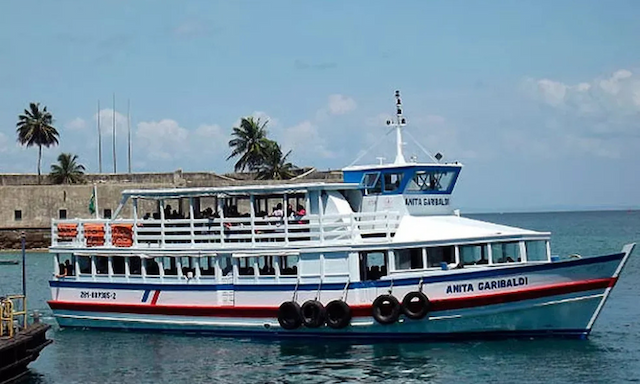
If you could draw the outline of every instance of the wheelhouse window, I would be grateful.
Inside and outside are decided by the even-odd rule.
[[[427,259],[429,268],[442,267],[442,263],[451,264],[455,262],[455,251],[454,246],[442,246],[438,247],[427,247]]]
[[[487,247],[484,243],[483,245],[465,245],[459,246],[459,253],[460,259],[463,265],[480,265],[489,263],[489,259],[488,254]]]
[[[492,260],[493,264],[505,263],[520,262],[522,261],[519,242],[504,242],[502,243],[495,243],[491,244]]]
[[[407,185],[406,192],[412,193],[449,192],[453,186],[454,181],[458,172],[455,168],[448,170],[422,170],[416,171],[413,177]]]
[[[359,254],[360,264],[360,275],[361,281],[372,280],[379,280],[382,276],[386,276],[388,274],[387,265],[387,254],[383,251],[372,251],[368,252],[362,252]]]
[[[525,241],[526,253],[526,257],[527,261],[548,261],[547,252],[547,245],[545,240],[541,240],[539,241]]]
[[[164,275],[167,276],[177,276],[178,274],[177,267],[176,258],[172,257],[164,257],[163,260]]]
[[[384,176],[384,191],[387,192],[393,192],[398,190],[402,181],[403,173],[385,173]]]
[[[423,252],[423,248],[410,248],[408,249],[398,249],[393,251],[395,263],[395,269],[398,270],[424,269]]]
[[[377,194],[381,192],[382,188],[382,182],[380,178],[380,172],[376,172],[374,173],[366,173],[363,177],[362,181],[362,185],[365,190],[365,194]]]

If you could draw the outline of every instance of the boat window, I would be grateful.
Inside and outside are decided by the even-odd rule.
[[[359,256],[360,262],[360,275],[361,281],[372,280],[379,280],[383,276],[387,276],[387,255],[385,251],[372,251],[368,252],[360,252]]]
[[[392,192],[398,190],[400,186],[402,179],[403,173],[385,173],[384,176],[384,191],[387,192]]]
[[[160,269],[158,263],[155,258],[147,258],[149,259],[144,259],[146,275],[149,276],[159,276],[160,274]]]
[[[454,246],[442,246],[440,247],[427,247],[427,253],[428,267],[431,268],[437,267],[440,268],[442,267],[442,263],[451,264],[455,262],[455,253]]]
[[[221,271],[221,275],[224,276],[232,275],[233,273],[233,265],[231,257],[226,256],[218,259],[219,265],[219,267]]]
[[[141,275],[142,271],[141,270],[141,261],[140,257],[130,257],[128,258],[129,264],[129,273],[132,275]]]
[[[526,257],[527,261],[548,261],[547,254],[547,250],[546,241],[542,240],[537,241],[525,241],[526,251]]]
[[[177,268],[176,259],[173,257],[164,257],[163,259],[164,275],[167,276],[176,276],[178,275]]]
[[[413,178],[407,185],[406,192],[412,192],[416,193],[427,192],[449,192],[457,172],[456,170],[435,170],[427,171],[423,170],[421,171],[416,171]]]
[[[395,270],[424,269],[423,256],[423,248],[411,248],[409,249],[401,249],[393,250],[394,255],[395,259]]]
[[[238,261],[238,274],[241,276],[254,276],[254,269],[256,262],[256,258],[254,257],[243,257],[237,259]]]
[[[521,261],[520,246],[519,242],[505,242],[501,243],[495,243],[491,244],[492,258],[492,263],[504,263],[519,262]]]
[[[474,265],[489,264],[488,254],[486,245],[464,245],[459,247],[460,259],[463,265]]]
[[[188,277],[190,272],[192,277],[196,276],[195,269],[195,264],[193,258],[184,256],[180,258],[181,264],[181,268],[182,274],[184,277]]]
[[[290,255],[286,256],[280,256],[279,263],[280,275],[289,276],[296,276],[298,271],[298,264],[299,260],[297,255]]]
[[[82,274],[91,274],[91,260],[90,256],[77,256],[77,260],[81,275]]]
[[[365,190],[365,194],[373,194],[380,193],[382,188],[381,181],[379,177],[379,171],[374,173],[367,173],[363,176],[362,183],[361,183]]]
[[[215,275],[215,261],[214,257],[201,257],[199,260],[200,273],[204,276],[211,276]]]
[[[125,258],[122,256],[114,256],[112,257],[112,261],[113,273],[116,275],[124,275],[125,273]]]
[[[96,270],[97,274],[102,274],[107,275],[109,271],[108,268],[108,257],[100,256],[94,256],[94,261],[96,265]]]
[[[258,266],[259,274],[262,276],[271,276],[275,275],[275,269],[273,265],[274,263],[274,257],[272,256],[260,256],[262,257],[258,257]]]

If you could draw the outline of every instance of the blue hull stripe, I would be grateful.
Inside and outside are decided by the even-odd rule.
[[[462,281],[472,279],[488,278],[513,274],[519,274],[561,269],[622,260],[624,252],[610,255],[563,261],[534,265],[523,265],[494,269],[433,276],[417,277],[393,280],[393,286],[407,286],[419,284],[422,278],[424,284],[453,281]],[[210,291],[223,290],[246,291],[289,291],[295,289],[296,284],[170,284],[146,283],[121,283],[66,280],[50,280],[49,285],[53,288],[78,288],[101,289],[144,290],[185,291]],[[368,288],[382,288],[391,286],[391,280],[383,281],[354,282],[349,284],[349,289]],[[323,283],[322,290],[344,290],[345,283]],[[301,284],[297,287],[297,291],[318,290],[318,283]]]
[[[145,303],[147,300],[149,296],[151,290],[148,289],[144,292],[141,302]]]

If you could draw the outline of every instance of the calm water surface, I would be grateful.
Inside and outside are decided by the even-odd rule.
[[[217,338],[206,336],[61,329],[55,327],[48,335],[56,341],[44,350],[39,359],[30,365],[31,373],[21,383],[239,383],[246,382],[269,383],[329,383],[358,382],[413,383],[421,382],[440,383],[462,382],[467,383],[612,383],[640,381],[640,307],[638,282],[640,278],[640,249],[631,258],[588,340],[561,340],[551,339],[461,342],[453,343],[383,343],[367,344],[316,340],[285,341]],[[538,230],[552,232],[552,253],[563,256],[576,252],[584,256],[616,252],[627,242],[640,242],[640,211],[508,214],[469,215],[473,218]],[[49,294],[47,281],[51,275],[53,261],[45,254],[30,253],[27,258],[29,307],[44,313],[45,321],[55,324],[46,305]],[[0,266],[0,292],[18,292],[20,288],[20,266]],[[18,254],[0,254],[0,259],[16,259]]]

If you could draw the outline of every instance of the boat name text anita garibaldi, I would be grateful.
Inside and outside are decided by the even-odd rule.
[[[479,282],[477,285],[477,290],[482,291],[514,287],[523,286],[528,284],[528,277],[513,277],[515,278],[492,280],[491,281]],[[459,293],[474,292],[474,284],[469,283],[467,284],[456,284],[448,285],[446,289],[446,294]]]

